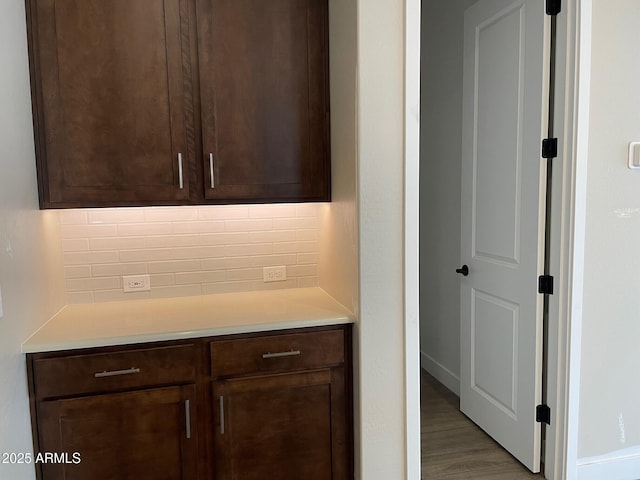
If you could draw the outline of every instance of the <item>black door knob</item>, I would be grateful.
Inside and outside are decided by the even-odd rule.
[[[456,272],[464,276],[468,276],[469,274],[469,269],[467,265],[464,265],[460,268],[456,269]]]

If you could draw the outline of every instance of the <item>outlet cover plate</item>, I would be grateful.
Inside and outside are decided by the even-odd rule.
[[[150,275],[134,275],[132,276],[123,276],[123,289],[124,293],[128,293],[144,291],[150,291],[151,286],[150,283]]]
[[[272,282],[283,281],[287,280],[286,266],[275,266],[271,267],[263,267],[263,282]]]

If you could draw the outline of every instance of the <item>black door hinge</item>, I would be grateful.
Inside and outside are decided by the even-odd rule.
[[[560,13],[561,9],[561,0],[546,0],[546,11],[547,15],[557,15]]]
[[[547,294],[552,295],[554,286],[554,277],[549,275],[541,275],[539,277],[538,292],[542,294]]]
[[[536,422],[540,423],[544,423],[550,426],[551,415],[550,406],[543,404],[536,406]]]
[[[549,138],[547,139],[543,139],[542,144],[542,158],[548,159],[557,157],[558,145],[558,138]]]

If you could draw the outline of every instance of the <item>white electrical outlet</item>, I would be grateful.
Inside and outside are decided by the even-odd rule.
[[[150,275],[135,275],[133,276],[123,276],[123,289],[125,293],[137,292],[142,291],[149,291],[151,287],[150,282]]]
[[[284,281],[287,279],[286,270],[286,266],[275,266],[271,267],[263,267],[263,282],[271,282]]]

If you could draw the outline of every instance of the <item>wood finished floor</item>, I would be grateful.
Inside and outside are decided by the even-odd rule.
[[[459,400],[456,396],[427,373],[422,371],[421,390],[422,480],[517,480],[530,479],[543,480],[543,475],[533,475],[464,415],[459,410]]]

